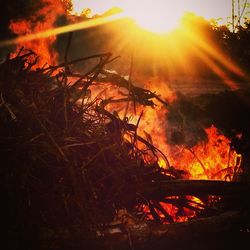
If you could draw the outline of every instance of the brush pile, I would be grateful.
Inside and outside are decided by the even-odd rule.
[[[235,184],[196,182],[189,184],[181,181],[185,173],[170,166],[164,170],[158,165],[159,155],[168,162],[166,157],[153,144],[151,140],[142,138],[137,132],[140,120],[135,125],[130,123],[127,115],[122,120],[117,113],[108,111],[108,104],[125,103],[131,102],[135,105],[154,106],[154,100],[167,104],[164,100],[151,91],[134,86],[130,81],[114,73],[104,70],[104,66],[113,60],[110,54],[101,54],[57,65],[34,69],[38,58],[34,52],[21,50],[15,57],[6,59],[0,66],[0,93],[1,181],[5,211],[4,221],[7,225],[6,236],[7,244],[13,249],[70,249],[80,245],[95,244],[93,239],[114,233],[125,234],[131,246],[131,237],[128,228],[133,228],[139,232],[137,239],[149,236],[149,229],[145,223],[149,219],[160,224],[171,223],[175,221],[162,204],[171,204],[177,207],[176,214],[184,214],[187,208],[198,214],[205,210],[214,215],[215,210],[190,200],[184,195],[197,195],[202,199],[202,195],[213,194],[218,195],[231,193],[242,188]],[[97,58],[98,63],[84,74],[73,73],[70,67],[79,61],[86,61]],[[106,97],[92,94],[93,88],[105,89],[107,86],[120,89],[123,98]],[[162,228],[155,233],[162,235],[171,229]],[[236,214],[229,213],[230,218]],[[166,200],[166,196],[173,197]]]
[[[105,100],[98,97],[92,98],[89,88],[92,84],[102,84],[95,82],[111,55],[107,54],[93,56],[101,60],[89,73],[82,76],[74,76],[78,79],[74,83],[69,83],[69,75],[65,69],[66,64],[33,70],[36,63],[37,57],[32,51],[26,52],[21,51],[18,55],[12,59],[8,58],[0,67],[1,80],[0,84],[1,92],[1,171],[3,171],[5,192],[9,209],[13,209],[13,219],[15,224],[25,228],[20,230],[28,234],[27,230],[33,231],[36,223],[42,223],[58,227],[81,224],[91,227],[101,223],[106,223],[112,220],[120,208],[133,212],[138,204],[138,187],[150,181],[155,181],[159,178],[168,180],[175,178],[174,171],[169,175],[165,175],[157,163],[157,149],[151,144],[136,134],[137,126],[129,123],[127,119],[121,120],[118,116],[107,111],[104,106],[111,100]],[[152,98],[158,98],[154,93],[131,85],[121,77],[114,83],[131,90],[129,94],[123,101],[132,100],[148,105],[153,105]],[[138,139],[144,146],[143,151],[136,146]],[[22,215],[18,216],[14,211],[18,211]],[[129,140],[123,139],[126,133]]]

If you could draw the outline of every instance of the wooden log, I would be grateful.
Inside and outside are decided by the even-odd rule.
[[[187,222],[169,224],[165,224],[149,223],[144,222],[126,225],[118,225],[114,228],[110,228],[106,227],[101,233],[99,230],[98,235],[99,239],[104,242],[104,245],[110,245],[114,244],[116,248],[125,244],[134,246],[146,246],[150,242],[155,242],[159,240],[163,241],[167,244],[172,243],[175,241],[184,240],[191,240],[203,235],[210,234],[222,234],[227,232],[240,230],[245,225],[246,215],[242,215],[239,211],[229,211],[219,215],[210,217],[191,220]]]
[[[249,194],[249,189],[248,185],[244,185],[240,183],[234,182],[217,181],[209,180],[170,180],[168,181],[162,181],[158,183],[152,183],[146,186],[141,187],[140,191],[143,195],[149,199],[152,198],[156,199],[161,198],[168,196],[189,195],[197,196],[208,195],[216,195],[220,196],[229,195],[236,195],[243,196]]]

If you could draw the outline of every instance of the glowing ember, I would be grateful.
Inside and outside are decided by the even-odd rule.
[[[169,203],[161,202],[159,203],[160,207],[157,207],[159,208],[155,210],[156,213],[162,221],[162,223],[167,224],[172,220],[175,222],[184,222],[191,218],[195,217],[196,215],[196,211],[201,211],[204,209],[204,205],[202,201],[199,198],[191,196],[186,196],[185,199],[186,199],[185,204],[183,203],[184,199],[178,196],[172,196],[170,197],[166,197],[165,200]],[[147,213],[147,219],[150,220],[154,220],[154,216],[152,214],[152,207],[150,210],[150,205],[144,205],[141,209],[143,210],[146,215]],[[178,209],[178,204],[181,204],[181,202],[184,206],[182,210]],[[165,214],[165,212],[160,208],[163,208],[166,212],[168,215],[166,219]]]

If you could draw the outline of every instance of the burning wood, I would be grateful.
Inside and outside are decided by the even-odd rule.
[[[170,165],[168,157],[154,145],[153,140],[149,133],[144,139],[139,130],[142,113],[136,123],[131,123],[128,116],[121,118],[118,111],[112,105],[122,104],[119,109],[124,110],[130,101],[141,110],[146,106],[154,107],[156,101],[166,106],[167,102],[155,93],[143,88],[138,87],[117,74],[104,70],[105,65],[112,61],[111,54],[102,54],[69,62],[65,55],[65,62],[56,66],[49,66],[33,70],[38,58],[32,51],[26,52],[22,50],[15,57],[9,58],[0,65],[1,119],[1,156],[3,177],[2,182],[6,198],[5,209],[13,219],[7,222],[12,230],[19,230],[18,234],[22,235],[22,231],[33,239],[46,240],[45,247],[60,247],[60,243],[56,242],[52,235],[68,232],[59,241],[71,240],[83,243],[90,242],[117,231],[121,235],[120,239],[127,239],[130,243],[143,238],[146,243],[149,237],[170,236],[186,232],[189,227],[195,228],[196,232],[209,226],[209,231],[214,225],[221,225],[227,220],[238,221],[239,211],[243,208],[241,203],[244,199],[243,194],[249,194],[248,187],[236,183],[217,181],[196,181],[182,180],[188,172],[188,168],[178,169]],[[79,61],[95,58],[99,59],[98,63],[85,74],[75,74],[71,67]],[[211,218],[199,219],[181,224],[170,224],[174,222],[186,221],[190,218],[216,216]],[[23,236],[23,246],[32,245],[32,240]],[[239,202],[233,207],[236,212],[227,212],[235,199]],[[159,165],[162,159],[168,165],[164,168]],[[241,228],[243,220],[239,220]],[[34,240],[34,248],[38,241]],[[249,207],[247,202],[243,205]],[[18,229],[14,227],[18,223]]]

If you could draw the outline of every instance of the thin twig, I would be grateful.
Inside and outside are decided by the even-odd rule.
[[[12,120],[16,121],[17,119],[16,115],[14,113],[10,107],[10,104],[6,103],[3,97],[3,96],[2,92],[1,94],[0,97],[1,95],[1,100],[0,107],[3,105],[7,110],[9,113],[12,119]]]
[[[65,66],[64,64],[65,70],[65,72],[70,72],[69,64],[68,63],[68,57],[69,49],[71,44],[73,33],[74,32],[69,32],[68,38],[65,51],[64,60]]]

